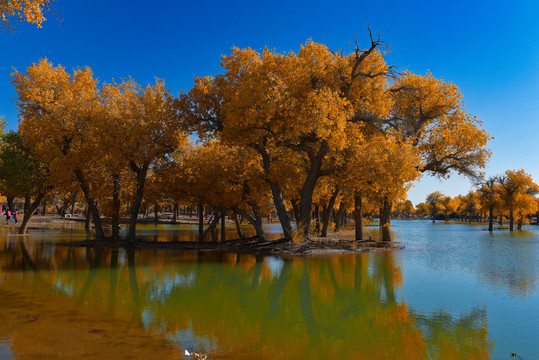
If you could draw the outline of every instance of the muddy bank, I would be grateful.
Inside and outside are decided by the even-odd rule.
[[[256,255],[271,255],[291,257],[318,256],[329,256],[343,254],[359,253],[377,249],[401,249],[403,245],[393,242],[386,242],[370,240],[356,241],[329,239],[308,239],[300,243],[295,243],[285,238],[272,241],[263,241],[257,238],[251,238],[240,240],[231,240],[215,242],[170,242],[150,241],[141,239],[131,242],[121,239],[88,240],[67,242],[55,242],[55,246],[68,246],[98,248],[126,248],[168,250],[188,250],[229,252]]]

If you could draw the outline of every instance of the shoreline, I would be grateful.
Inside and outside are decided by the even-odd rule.
[[[86,240],[65,242],[46,242],[58,246],[64,246],[92,248],[106,248],[115,249],[119,248],[132,249],[157,250],[204,251],[246,254],[262,256],[307,257],[320,257],[349,254],[356,254],[376,250],[396,250],[405,248],[399,243],[376,241],[375,240],[353,241],[327,239],[323,241],[316,239],[309,238],[300,243],[295,243],[289,239],[284,238],[267,242],[254,237],[252,238],[229,240],[213,242],[184,241],[172,242],[150,241],[142,239],[138,239],[134,242],[121,239]]]
[[[100,240],[91,239],[68,241],[46,241],[41,244],[60,246],[93,248],[162,250],[183,251],[204,251],[247,254],[258,256],[305,257],[323,257],[350,254],[359,254],[365,252],[377,250],[393,250],[404,249],[403,245],[397,242],[384,242],[377,240],[373,240],[365,233],[366,240],[360,241],[354,241],[354,230],[344,228],[338,233],[330,233],[328,237],[324,238],[313,236],[309,237],[302,242],[296,243],[289,239],[283,238],[275,240],[261,240],[255,236],[242,239],[235,238],[231,240],[219,241],[208,240],[203,242],[195,241],[160,241],[137,238],[134,242],[128,241],[124,238],[114,239],[110,237]],[[85,218],[77,217],[69,217],[63,218],[54,214],[34,216],[28,229],[41,230],[53,230],[68,225],[82,225]],[[172,223],[170,214],[164,213],[158,220],[158,224],[183,225],[192,226],[199,225],[192,220],[196,220],[188,216],[180,216],[176,224]],[[17,230],[18,226],[14,224],[3,224],[0,219],[0,229],[7,231]],[[141,219],[140,224],[155,224],[154,218]],[[227,221],[227,227],[233,225],[232,221]],[[205,223],[205,227],[209,226]]]

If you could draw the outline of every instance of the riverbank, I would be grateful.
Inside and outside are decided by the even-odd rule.
[[[244,239],[238,239],[236,234],[233,240],[217,241],[210,240],[202,242],[196,241],[196,235],[188,242],[181,238],[162,241],[157,239],[139,238],[133,243],[121,238],[117,239],[108,238],[101,240],[77,240],[66,242],[52,242],[56,246],[64,246],[94,248],[124,248],[167,250],[211,251],[265,256],[270,255],[288,257],[312,257],[329,256],[345,254],[353,254],[382,249],[399,249],[403,247],[400,243],[378,241],[377,231],[366,231],[364,241],[354,241],[355,233],[353,228],[344,228],[337,233],[331,231],[327,238],[311,237],[301,242],[294,242],[289,239],[272,239],[268,241],[263,241],[256,237],[252,237]],[[54,230],[79,228],[83,230],[84,218],[78,217],[69,217],[63,218],[56,215],[39,215],[34,216],[30,225],[30,230]],[[158,220],[158,224],[177,226],[187,225],[192,226],[198,224],[198,219],[187,216],[180,216],[176,224],[172,224],[172,215],[164,213]],[[10,231],[16,231],[17,225],[10,223],[5,225],[0,222],[0,229]],[[141,219],[141,225],[153,223],[152,219]],[[227,221],[227,229],[235,228],[233,221]],[[209,226],[205,222],[205,227]],[[166,234],[166,229],[162,232]]]
[[[331,256],[335,255],[359,253],[381,249],[401,249],[402,247],[399,243],[370,240],[358,241],[353,241],[330,239],[307,239],[299,243],[283,238],[278,240],[268,241],[261,240],[254,238],[206,242],[186,241],[172,242],[150,241],[143,239],[138,239],[134,242],[120,239],[89,240],[53,243],[57,246],[68,246],[94,248],[130,248],[150,250],[180,250],[224,252],[265,256],[269,255],[289,257]]]

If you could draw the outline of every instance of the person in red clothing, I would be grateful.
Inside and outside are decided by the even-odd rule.
[[[18,211],[17,209],[14,213],[14,221],[16,225],[18,222]]]
[[[6,213],[6,224],[8,224],[11,218],[11,211],[8,209]]]

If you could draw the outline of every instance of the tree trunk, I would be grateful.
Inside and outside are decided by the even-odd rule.
[[[320,208],[318,203],[316,203],[315,206],[314,216],[315,220],[315,232],[318,233],[320,232]]]
[[[99,210],[97,206],[97,202],[91,194],[89,185],[83,173],[80,169],[76,169],[74,172],[81,188],[86,198],[88,204],[88,208],[92,216],[94,222],[94,226],[96,234],[96,239],[100,239],[104,238],[104,234],[103,227]]]
[[[28,210],[29,212],[29,207],[31,203],[31,198],[29,194],[25,194],[25,201],[23,207],[24,205],[24,212],[25,214]]]
[[[113,174],[112,177],[113,182],[112,213],[111,225],[112,229],[112,238],[119,238],[120,234],[119,235],[120,223],[120,211],[121,203],[120,198],[121,182],[121,178],[120,174]]]
[[[74,211],[76,202],[77,194],[78,196],[78,191],[73,191],[75,192],[71,192],[72,201],[71,204],[71,217],[74,217]]]
[[[310,229],[310,225],[312,205],[312,200],[314,189],[318,180],[320,177],[322,162],[329,150],[329,146],[324,142],[320,147],[316,155],[311,157],[310,164],[306,179],[302,187],[300,199],[300,217],[298,225],[298,231],[302,232],[304,237],[308,236]]]
[[[291,202],[294,215],[294,219],[297,225],[298,222],[299,224],[299,212],[300,214],[299,205],[299,201],[296,199],[292,199]]]
[[[234,211],[233,216],[237,232],[240,239],[245,239],[245,235],[242,231],[240,222],[238,218],[238,214],[235,212]]]
[[[12,214],[14,211],[14,196],[6,196],[8,209],[9,209]]]
[[[392,241],[391,237],[390,222],[392,206],[391,202],[389,202],[387,198],[384,198],[382,210],[380,219],[380,223],[382,232],[382,241]]]
[[[266,175],[265,179],[270,186],[274,203],[282,228],[285,238],[291,238],[292,234],[292,228],[290,220],[283,200],[282,193],[280,189],[279,184],[273,181],[268,177],[272,175],[271,168],[271,164],[272,160],[265,147],[265,144],[258,144],[253,148],[258,151],[262,158],[262,166]]]
[[[174,203],[173,210],[173,216],[172,223],[175,224],[177,223],[179,209],[179,205],[178,203]]]
[[[514,218],[513,209],[510,209],[509,218],[509,229],[511,232],[514,231]]]
[[[216,227],[221,217],[220,213],[216,214],[210,225],[202,234],[202,235],[199,239],[199,241],[203,242],[205,238],[208,233],[213,231]]]
[[[159,220],[158,221],[159,207],[157,202],[154,202],[154,223],[157,224]]]
[[[494,217],[493,213],[494,209],[494,206],[490,205],[492,206],[489,206],[489,231],[492,232],[493,230],[493,225]]]
[[[362,212],[362,196],[357,193],[355,193],[354,198],[354,205],[355,227],[355,240],[358,241],[362,241],[363,239],[363,230],[362,217],[363,219]],[[341,204],[341,208],[343,206],[342,202]]]
[[[130,165],[132,170],[136,173],[136,191],[134,199],[132,203],[130,211],[131,213],[128,233],[127,240],[131,241],[135,241],[136,232],[136,228],[140,206],[142,201],[145,183],[149,164],[145,164],[140,168],[132,162]]]
[[[86,206],[85,215],[85,231],[88,232],[90,231],[90,227],[91,215],[88,205]]]
[[[517,221],[517,229],[518,231],[522,231],[523,219],[523,218],[524,217],[520,216]]]
[[[288,214],[283,200],[281,191],[278,184],[268,180],[268,182],[272,191],[273,198],[275,207],[280,221],[283,232],[285,238],[291,238],[292,232],[292,228]]]
[[[225,211],[221,211],[221,241],[225,241],[226,239],[226,224]]]
[[[345,205],[344,200],[340,203],[339,207],[335,221],[335,232],[337,232],[339,231],[342,224],[344,211],[345,211]]]
[[[46,194],[44,193],[39,193],[33,203],[32,203],[29,195],[25,195],[24,212],[23,220],[18,232],[20,234],[26,234],[29,223],[35,211],[39,206]]]
[[[321,237],[327,237],[327,235],[329,224],[331,218],[333,213],[336,200],[337,197],[340,191],[340,187],[336,187],[336,188],[332,195],[326,208],[326,211],[324,211],[323,216],[322,226]]]
[[[42,215],[46,215],[47,202],[45,201],[43,201],[42,211]],[[8,209],[9,207],[9,196],[8,198]]]
[[[265,240],[265,235],[263,230],[263,226],[262,218],[259,214],[255,207],[251,205],[252,209],[253,207],[253,212],[254,216],[253,216],[245,211],[240,209],[235,209],[236,212],[244,217],[254,228],[256,232],[256,236],[261,240]]]
[[[202,241],[202,238],[204,230],[204,208],[202,204],[199,204],[198,206],[199,220],[199,230],[198,228],[199,236],[199,241]]]

